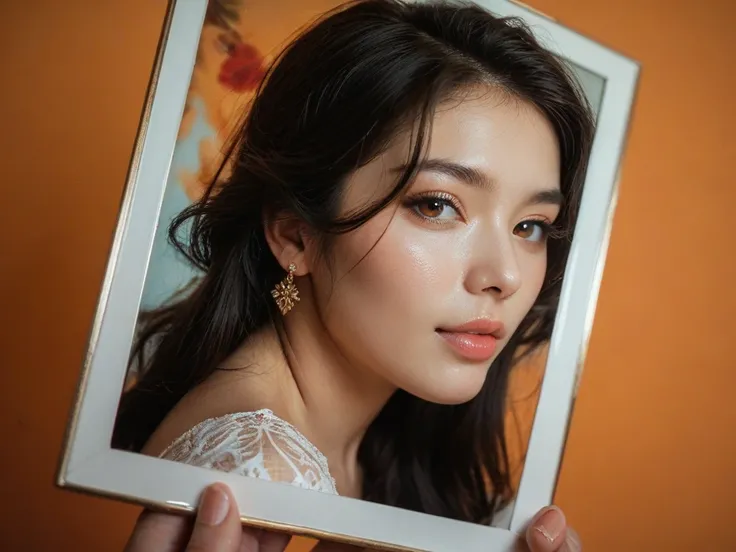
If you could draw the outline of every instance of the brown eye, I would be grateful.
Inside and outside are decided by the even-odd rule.
[[[436,222],[444,222],[454,219],[458,219],[461,217],[452,200],[442,197],[427,196],[420,197],[410,201],[408,205],[416,214],[424,219]]]
[[[548,231],[548,225],[542,221],[523,221],[516,226],[514,230],[514,234],[528,241],[537,242],[541,242],[547,237]]]
[[[418,212],[422,215],[428,218],[436,218],[440,217],[448,206],[445,201],[435,198],[428,198],[422,200],[416,207]]]

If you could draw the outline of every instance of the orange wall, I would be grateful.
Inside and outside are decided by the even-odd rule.
[[[733,62],[736,9],[731,0],[692,2],[665,0],[532,0],[535,7],[643,62],[643,72],[612,240],[592,339],[557,498],[581,533],[588,551],[724,551],[736,549],[736,533],[730,528],[736,505],[736,376],[733,359],[736,266],[731,212],[736,202],[736,185],[731,158],[736,154]],[[0,305],[2,309],[0,415],[3,424],[0,486],[5,497],[0,525],[0,550],[120,550],[137,511],[129,506],[54,490],[52,483],[60,444],[103,271],[165,4],[164,0],[36,0],[32,2],[0,2],[0,120],[4,124],[0,152],[3,193]]]

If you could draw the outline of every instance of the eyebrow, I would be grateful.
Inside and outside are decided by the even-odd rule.
[[[417,168],[417,172],[430,172],[446,176],[465,183],[473,187],[484,189],[490,191],[495,187],[495,183],[482,172],[472,167],[441,159],[427,159],[418,163]],[[399,170],[405,170],[407,167],[399,167]]]
[[[558,189],[548,189],[533,193],[526,201],[526,205],[533,205],[548,204],[560,206],[564,205],[564,194]]]
[[[431,172],[449,177],[477,188],[489,191],[493,190],[495,186],[495,182],[481,171],[475,168],[468,166],[441,159],[427,159],[417,164],[417,173],[422,172]],[[564,202],[564,196],[560,190],[556,188],[551,188],[538,191],[531,194],[524,204],[533,205],[548,204],[561,206]],[[406,170],[406,166],[401,166],[394,169],[398,171]]]

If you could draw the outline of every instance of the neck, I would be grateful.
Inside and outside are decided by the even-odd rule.
[[[255,406],[270,408],[279,416],[294,424],[329,460],[331,470],[350,480],[357,479],[357,451],[367,429],[396,389],[368,368],[349,364],[335,344],[330,340],[319,319],[308,310],[296,308],[284,318],[283,332],[269,326],[250,338],[225,365],[254,367],[259,378],[246,376],[242,380],[250,398],[256,397]]]

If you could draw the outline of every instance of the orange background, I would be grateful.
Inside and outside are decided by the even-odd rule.
[[[733,359],[736,266],[731,212],[736,202],[733,160],[736,149],[733,56],[736,52],[736,5],[730,0],[705,0],[696,5],[682,0],[533,0],[533,5],[571,27],[642,62],[643,72],[622,180],[622,188],[594,329],[557,497],[590,551],[735,551],[736,533],[731,527],[736,504],[736,376]],[[61,440],[101,282],[148,77],[166,5],[161,0],[0,2],[0,98],[2,190],[0,296],[3,319],[0,347],[1,388],[3,515],[0,519],[0,549],[5,551],[50,550],[120,551],[138,510],[130,506],[56,490],[52,484]]]

